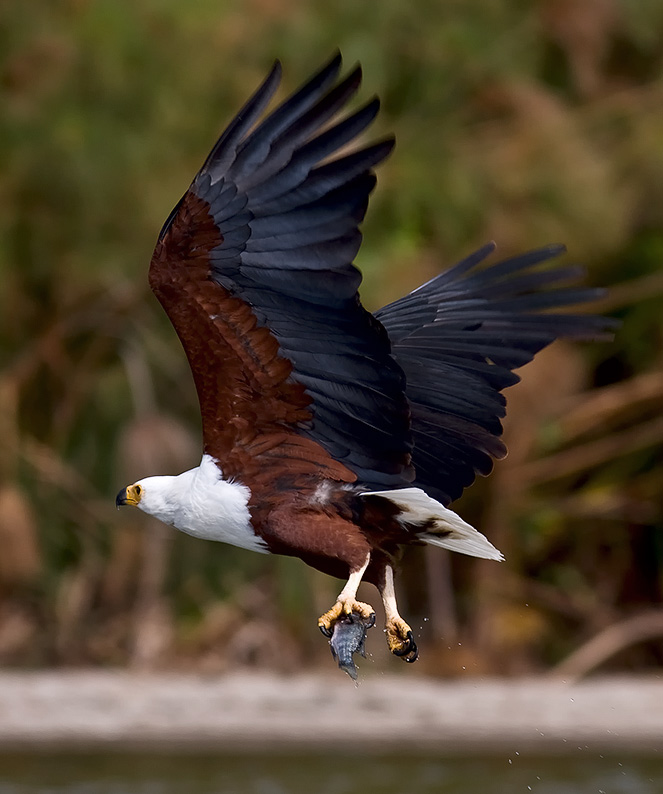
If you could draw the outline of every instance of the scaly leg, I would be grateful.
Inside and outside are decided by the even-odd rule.
[[[386,616],[386,631],[388,647],[393,654],[402,658],[409,663],[415,662],[418,657],[418,650],[411,629],[398,613],[394,583],[393,569],[388,564],[385,568],[384,581],[380,589]]]
[[[370,605],[356,600],[357,591],[362,578],[370,561],[370,552],[362,567],[350,573],[349,579],[338,597],[335,605],[318,619],[318,626],[323,634],[328,637],[332,636],[334,623],[343,615],[357,614],[367,620],[375,620],[374,610]]]

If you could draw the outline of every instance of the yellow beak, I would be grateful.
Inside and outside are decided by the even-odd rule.
[[[140,501],[141,496],[139,487],[134,484],[123,489],[117,494],[116,501],[116,506],[118,507],[126,505],[137,506]]]

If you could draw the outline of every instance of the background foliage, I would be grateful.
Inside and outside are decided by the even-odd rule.
[[[278,56],[284,61],[285,89],[292,90],[338,46],[348,65],[360,59],[366,72],[362,99],[376,91],[384,102],[375,133],[396,132],[397,151],[380,170],[358,263],[364,272],[363,301],[373,309],[398,296],[491,238],[503,254],[562,240],[594,284],[614,285],[600,309],[624,319],[614,344],[554,347],[525,369],[523,383],[510,390],[507,438],[512,454],[456,505],[508,555],[502,566],[423,551],[410,554],[401,584],[403,608],[421,634],[422,667],[435,674],[532,672],[553,666],[595,633],[610,628],[592,664],[625,645],[607,664],[630,670],[663,663],[659,604],[662,594],[663,366],[663,6],[658,2],[625,3],[614,0],[338,1],[326,4],[289,0],[35,0],[0,4],[0,365],[0,662],[7,664],[125,664],[218,670],[244,663],[291,669],[329,663],[328,650],[315,629],[315,616],[328,607],[339,585],[292,560],[272,559],[191,539],[150,524],[144,516],[113,511],[117,488],[147,473],[180,471],[199,459],[198,410],[186,363],[174,334],[146,286],[146,270],[156,233],[222,128]],[[376,667],[399,666],[372,636]]]

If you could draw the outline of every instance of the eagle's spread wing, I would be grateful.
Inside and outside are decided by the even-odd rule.
[[[375,313],[388,332],[393,344],[393,353],[407,376],[407,394],[412,408],[413,456],[417,485],[446,505],[458,497],[474,480],[477,473],[488,475],[492,469],[493,459],[505,456],[500,419],[505,415],[506,400],[500,392],[520,379],[512,371],[532,360],[536,353],[559,337],[582,338],[610,338],[614,323],[600,316],[539,312],[594,300],[604,291],[562,286],[583,274],[582,268],[568,266],[536,271],[536,266],[564,252],[564,246],[552,246],[532,251],[479,270],[478,266],[496,247],[491,243],[405,297]]]
[[[259,124],[255,125],[280,82],[279,63],[221,136],[199,173],[164,225],[150,265],[150,283],[180,337],[190,363],[201,406],[205,452],[218,460],[226,476],[249,481],[261,472],[329,476],[349,482],[357,480],[371,488],[404,486],[414,478],[410,455],[412,445],[403,372],[390,353],[390,344],[383,327],[360,305],[357,289],[362,277],[351,263],[362,241],[358,229],[376,179],[370,169],[386,157],[394,143],[390,139],[339,157],[338,150],[356,138],[374,119],[379,105],[377,98],[329,127],[329,122],[357,90],[361,77],[359,68],[337,83],[341,60],[339,55]]]

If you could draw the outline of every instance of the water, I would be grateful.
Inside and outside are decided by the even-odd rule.
[[[0,794],[375,794],[529,794],[661,794],[663,790],[663,759],[589,755],[577,750],[577,755],[563,758],[538,758],[519,755],[487,757],[437,758],[431,755],[415,756],[368,756],[331,753],[327,756],[305,753],[247,755],[135,754],[26,754],[0,755]]]

